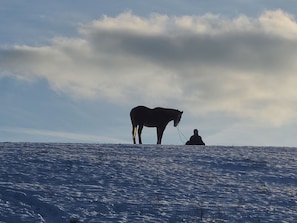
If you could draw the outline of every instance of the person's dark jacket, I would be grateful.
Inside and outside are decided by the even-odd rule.
[[[205,145],[205,144],[202,139],[201,136],[197,135],[199,134],[195,134],[191,136],[189,141],[186,142],[186,145]]]

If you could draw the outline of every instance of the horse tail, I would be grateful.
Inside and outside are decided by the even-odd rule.
[[[131,122],[133,126],[135,125],[134,114],[134,110],[133,108],[130,112],[130,116]]]
[[[133,108],[130,112],[130,116],[132,127],[132,133],[133,143],[136,144],[136,140],[137,124],[135,123],[135,119],[134,114],[135,116],[134,111],[134,110]]]
[[[131,109],[130,116],[132,127],[132,134],[135,139],[136,133],[137,125],[134,118],[134,111],[132,110]]]

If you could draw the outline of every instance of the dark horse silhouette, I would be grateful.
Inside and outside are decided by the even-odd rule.
[[[156,127],[157,129],[157,144],[161,144],[163,133],[168,123],[173,120],[174,122],[174,127],[176,127],[179,123],[183,112],[175,109],[163,108],[159,107],[152,109],[148,108],[144,106],[137,106],[131,110],[130,115],[131,120],[132,124],[132,129],[133,143],[136,144],[136,137],[137,125],[138,127],[138,132],[139,144],[142,144],[141,136],[142,130],[144,126],[149,127]]]

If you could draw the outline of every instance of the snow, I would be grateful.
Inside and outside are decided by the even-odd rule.
[[[11,143],[0,143],[0,223],[32,222],[57,223],[128,222],[235,222],[277,222],[287,223],[297,222],[297,148],[263,147],[177,146],[98,144]]]

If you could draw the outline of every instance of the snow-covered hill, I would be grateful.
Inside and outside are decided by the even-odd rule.
[[[75,144],[0,143],[0,223],[19,223],[23,222],[34,223],[44,222],[48,223],[135,222],[225,222],[231,223],[248,222],[297,222],[297,148],[247,147],[222,147],[130,145]]]

